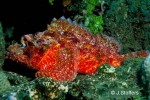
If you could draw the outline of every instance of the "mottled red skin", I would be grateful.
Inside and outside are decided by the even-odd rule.
[[[15,61],[20,62],[27,65],[30,68],[38,70],[36,74],[37,78],[38,77],[44,76],[53,78],[54,80],[61,81],[70,81],[74,79],[78,73],[86,74],[90,74],[95,73],[98,67],[105,63],[107,63],[114,67],[116,67],[120,66],[126,57],[139,57],[141,56],[146,57],[148,53],[144,51],[140,51],[136,53],[121,55],[118,54],[120,47],[117,41],[114,40],[114,39],[103,34],[97,35],[91,34],[90,32],[83,28],[66,20],[62,18],[58,20],[54,19],[48,27],[47,31],[37,33],[34,37],[32,34],[26,35],[21,38],[22,45],[24,46],[23,48],[18,44],[17,43],[9,46],[8,51],[7,58],[9,58]]]

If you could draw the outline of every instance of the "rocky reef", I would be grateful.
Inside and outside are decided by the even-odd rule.
[[[13,86],[2,93],[0,95],[1,100],[12,100],[10,99],[19,100],[25,100],[23,99],[32,100],[50,100],[48,99],[55,100],[64,100],[68,99],[83,100],[93,100],[95,99],[100,100],[109,99],[111,100],[115,98],[126,99],[126,100],[130,98],[131,99],[137,100],[141,99],[144,100],[144,97],[141,92],[142,88],[138,86],[138,78],[137,73],[140,69],[140,67],[144,60],[143,58],[133,59],[129,58],[125,60],[124,64],[120,67],[116,69],[112,69],[108,64],[104,64],[104,65],[100,67],[96,73],[92,75],[86,75],[78,74],[75,80],[70,82],[59,82],[55,81],[50,78],[37,78],[33,80],[25,78],[23,76],[11,73],[7,73],[8,77],[8,79],[11,79],[11,85]],[[123,96],[118,96],[114,94],[110,94],[112,90],[117,90],[118,91],[120,89],[125,92]],[[19,79],[21,81],[22,79],[22,82],[16,81]],[[9,77],[13,75],[13,78],[9,78]],[[132,93],[130,94],[127,92],[131,91]]]
[[[148,13],[150,4],[149,1],[145,0],[138,0],[134,1],[130,0],[105,0],[106,6],[107,4],[107,8],[105,11],[103,15],[104,25],[104,30],[103,32],[108,35],[116,38],[122,46],[122,48],[121,52],[124,53],[125,53],[138,50],[142,50],[142,49],[146,50],[150,50],[150,34],[149,32],[150,26],[149,24],[150,20],[148,16],[150,16]]]
[[[4,65],[5,53],[5,42],[4,38],[3,29],[1,23],[0,24],[0,93],[4,91],[5,90],[10,87],[10,85],[9,81],[8,81],[6,76],[2,69],[3,63]]]
[[[141,75],[141,79],[142,83],[141,84],[140,83],[141,87],[143,87],[145,91],[143,91],[145,95],[146,95],[148,100],[150,99],[150,54],[145,60],[141,67],[141,72],[143,72],[139,75]]]

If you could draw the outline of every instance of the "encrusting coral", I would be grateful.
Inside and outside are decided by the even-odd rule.
[[[31,34],[24,35],[21,39],[21,45],[17,43],[13,44],[8,47],[8,52],[5,57],[24,64],[30,68],[38,70],[36,74],[37,77],[45,76],[46,77],[50,77],[58,81],[71,81],[76,78],[77,73],[88,74],[90,74],[95,73],[98,67],[103,64],[106,63],[114,67],[116,67],[120,66],[126,57],[146,57],[148,52],[144,51],[140,51],[129,54],[124,54],[122,55],[118,53],[120,49],[119,43],[114,39],[110,37],[103,34],[99,34],[95,35],[91,33],[91,32],[80,26],[75,22],[73,22],[69,19],[64,19],[66,18],[62,17],[59,19],[53,19],[50,25],[48,25],[48,29],[43,32],[39,32],[35,35]]]

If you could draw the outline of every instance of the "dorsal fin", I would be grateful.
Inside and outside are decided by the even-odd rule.
[[[72,20],[69,18],[67,18],[67,21],[70,23],[72,23]]]
[[[67,19],[63,16],[61,17],[59,18],[61,19]]]

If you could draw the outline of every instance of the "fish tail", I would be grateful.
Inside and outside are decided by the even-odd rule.
[[[143,57],[147,57],[149,53],[149,51],[143,50],[139,51],[137,51],[125,54],[124,55],[125,59],[127,57],[136,58]]]

